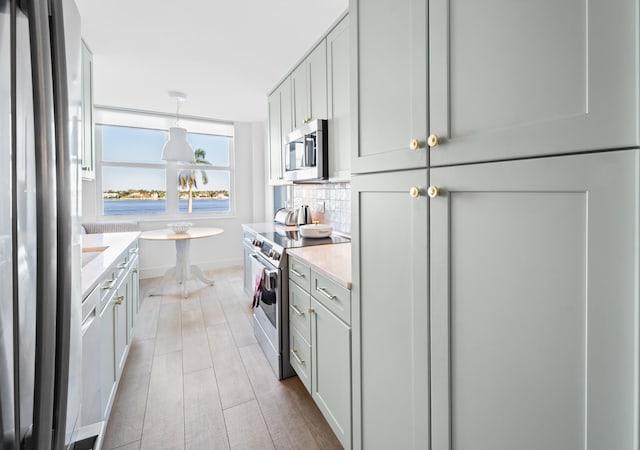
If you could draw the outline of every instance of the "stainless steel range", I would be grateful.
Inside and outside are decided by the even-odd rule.
[[[286,249],[307,246],[350,242],[350,239],[335,234],[328,238],[314,239],[302,238],[295,227],[284,227],[267,224],[243,225],[245,232],[245,246],[254,250],[249,253],[250,267],[244,267],[254,284],[254,333],[270,364],[279,379],[287,378],[296,375],[289,362],[289,314],[288,291],[288,265]]]

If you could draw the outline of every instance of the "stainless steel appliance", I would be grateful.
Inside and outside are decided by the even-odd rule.
[[[327,121],[318,119],[312,120],[287,135],[285,139],[285,167],[284,176],[285,180],[296,182],[324,180],[328,178],[328,154]]]
[[[80,247],[78,210],[80,202],[78,154],[81,98],[80,87],[80,16],[73,0],[0,0],[0,161],[0,316],[0,448],[13,450],[27,448],[42,450],[69,448],[74,440],[80,409],[81,350]]]
[[[276,213],[274,218],[274,222],[289,226],[297,224],[297,211],[292,209],[286,208],[280,208]]]
[[[311,224],[312,222],[312,217],[310,209],[311,208],[307,205],[303,205],[299,207],[297,217],[297,221],[298,225],[302,225]]]
[[[303,238],[297,230],[285,229],[280,229],[275,231],[256,234],[252,242],[255,251],[250,255],[251,261],[251,279],[260,286],[257,304],[254,308],[254,333],[270,364],[279,379],[287,378],[295,374],[289,362],[289,338],[288,263],[286,249],[314,245],[350,242],[348,238],[336,235],[320,239],[311,239]]]

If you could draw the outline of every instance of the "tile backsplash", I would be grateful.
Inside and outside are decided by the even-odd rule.
[[[332,226],[334,230],[349,234],[351,233],[351,192],[350,183],[328,183],[326,184],[299,184],[293,185],[293,207],[297,208],[302,205],[309,205],[312,213],[313,220],[322,223],[326,223]]]

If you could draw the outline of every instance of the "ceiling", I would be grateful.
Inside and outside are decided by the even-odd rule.
[[[168,90],[185,91],[188,100],[179,108],[182,115],[233,121],[261,121],[267,118],[267,94],[348,7],[348,0],[187,0],[159,2],[155,0],[76,0],[82,19],[82,36],[94,55],[94,101],[97,105],[176,114],[176,100],[169,97]]]

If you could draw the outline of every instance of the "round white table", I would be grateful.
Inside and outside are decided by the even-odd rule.
[[[213,285],[214,281],[205,277],[200,268],[190,263],[190,246],[191,240],[210,237],[222,234],[224,230],[219,228],[199,227],[194,227],[183,233],[177,233],[170,229],[149,230],[141,233],[140,239],[151,240],[159,240],[164,241],[171,240],[175,241],[176,247],[176,266],[170,269],[165,273],[164,277],[174,273],[177,282],[183,285],[183,297],[187,298],[188,294],[187,287],[187,281],[191,278],[192,274],[197,278],[206,284]]]

